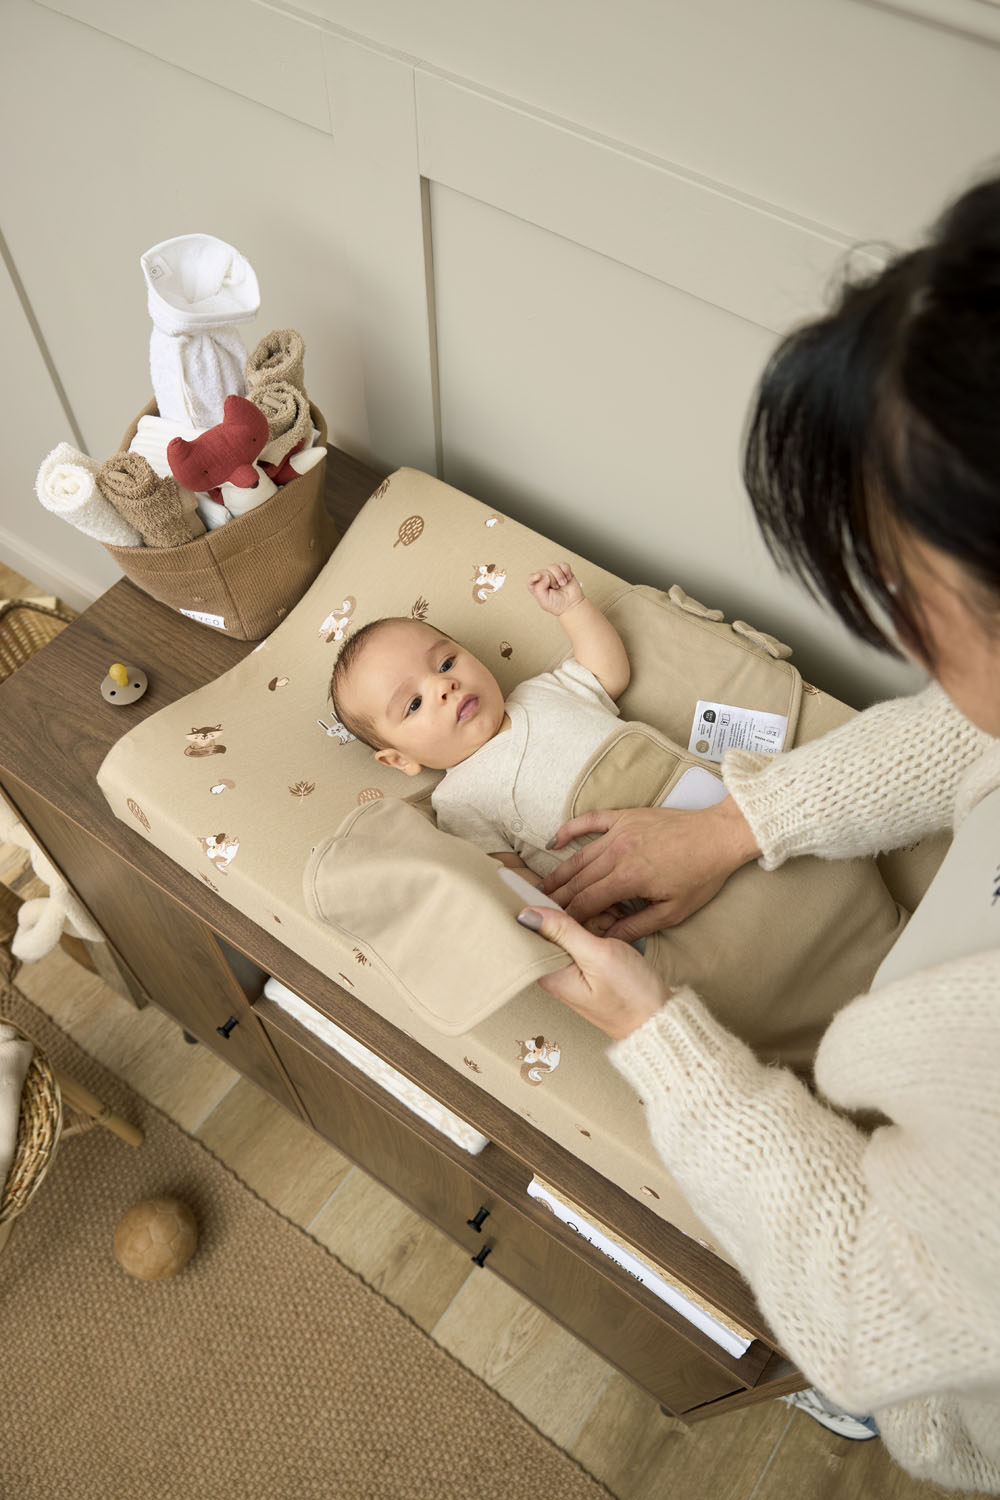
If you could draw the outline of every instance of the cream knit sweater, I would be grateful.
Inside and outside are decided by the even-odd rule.
[[[908,1472],[948,1487],[1000,1494],[1000,1097],[1000,950],[992,950],[910,975],[853,1001],[831,1022],[816,1062],[817,1099],[789,1071],[761,1065],[744,1044],[720,1027],[691,990],[680,990],[658,1015],[612,1049],[612,1060],[646,1100],[653,1142],[697,1211],[745,1275],[777,1337],[808,1378],[827,1396],[853,1413],[874,1413],[889,1451]],[[766,869],[805,852],[831,858],[869,855],[955,825],[1000,779],[1000,744],[973,729],[935,685],[916,697],[877,705],[830,734],[780,758],[731,753],[724,763],[725,781],[758,839]],[[892,1122],[869,1137],[837,1110],[878,1110]]]

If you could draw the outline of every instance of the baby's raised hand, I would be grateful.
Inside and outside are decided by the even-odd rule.
[[[582,587],[568,564],[558,563],[532,574],[528,581],[528,588],[541,608],[557,616],[564,613],[582,600],[584,596]]]

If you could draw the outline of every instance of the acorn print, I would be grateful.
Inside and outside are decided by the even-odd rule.
[[[384,795],[380,789],[373,787],[365,787],[358,792],[357,799],[357,805],[361,806],[382,799]]]
[[[506,660],[512,656],[513,648],[509,641],[503,640],[499,646],[499,652],[502,658]]]
[[[409,546],[419,538],[424,528],[424,519],[417,515],[412,515],[404,520],[400,525],[397,538],[392,547],[400,545]]]
[[[150,830],[150,824],[148,819],[138,804],[130,797],[127,801],[127,807],[132,814],[148,832]]]
[[[285,676],[278,676],[271,679],[268,684],[268,690],[273,692],[288,685],[290,679]]]

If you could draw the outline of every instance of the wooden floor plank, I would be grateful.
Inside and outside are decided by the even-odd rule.
[[[665,1496],[683,1496],[685,1500],[715,1500],[750,1500],[791,1418],[787,1407],[772,1401],[689,1427],[664,1413],[655,1401],[615,1371],[599,1395],[582,1426],[568,1446],[568,1451],[622,1500],[661,1500]],[[807,1491],[788,1491],[789,1495],[807,1495]]]
[[[194,1132],[201,1141],[238,1172],[241,1178],[267,1202],[300,1226],[310,1223],[353,1167],[351,1163],[307,1126],[246,1078],[241,1078]]]
[[[606,1363],[487,1269],[468,1279],[435,1328],[433,1336],[555,1442],[563,1446],[579,1428],[611,1372]]]
[[[433,1329],[470,1274],[474,1274],[469,1254],[360,1169],[351,1173],[308,1227],[310,1233],[429,1333]]]
[[[788,1428],[753,1500],[787,1500],[790,1495],[807,1495],[809,1500],[962,1500],[957,1492],[913,1479],[893,1462],[881,1440],[854,1441],[836,1436],[802,1412],[792,1411]],[[808,1490],[803,1487],[803,1475],[808,1475]]]

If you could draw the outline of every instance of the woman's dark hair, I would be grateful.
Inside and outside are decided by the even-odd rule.
[[[766,545],[780,566],[796,575],[863,640],[897,652],[879,617],[890,617],[904,642],[929,657],[919,606],[903,574],[894,581],[886,576],[899,535],[911,532],[959,561],[1000,611],[1000,183],[999,178],[970,189],[946,211],[924,247],[897,257],[875,275],[844,286],[834,311],[790,334],[775,351],[762,377],[750,417],[744,453],[744,477]]]

